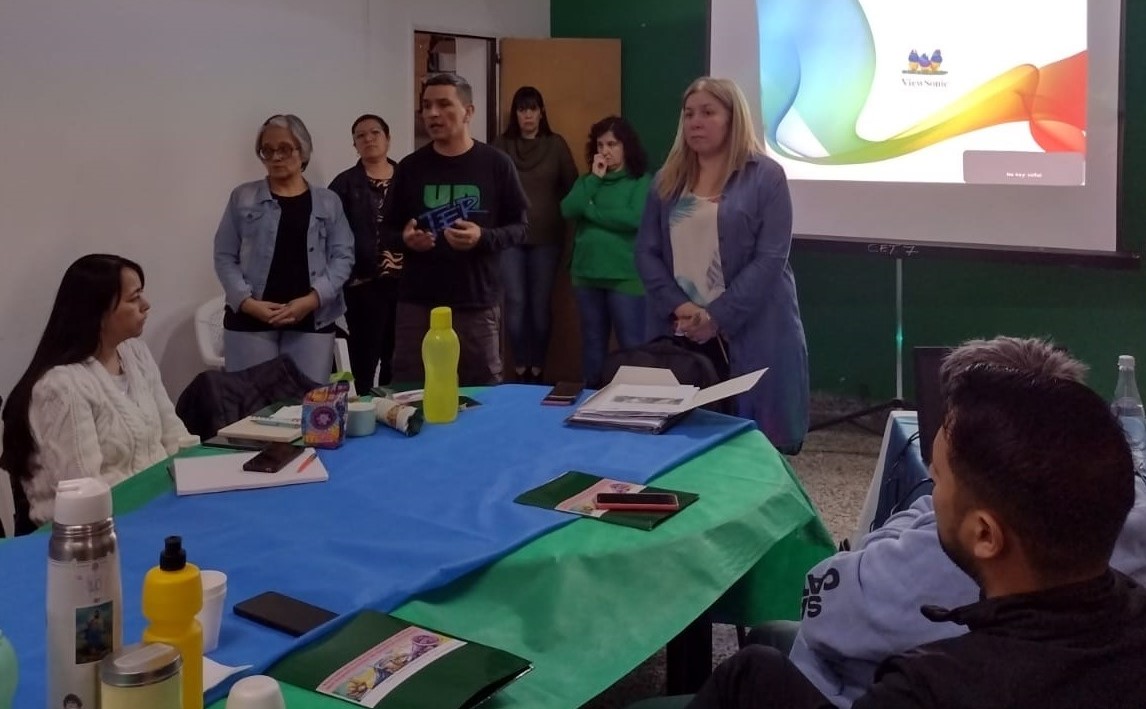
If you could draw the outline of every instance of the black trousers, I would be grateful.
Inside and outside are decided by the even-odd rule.
[[[808,681],[794,664],[782,653],[774,648],[758,645],[749,645],[719,665],[687,709],[833,709],[833,705]]]
[[[397,278],[378,278],[377,279],[345,288],[346,311],[345,316],[349,333],[347,344],[351,367],[356,389],[361,394],[367,394],[374,385],[374,373],[378,368],[378,384],[390,384],[392,377],[392,360],[395,344],[395,317],[397,301]]]

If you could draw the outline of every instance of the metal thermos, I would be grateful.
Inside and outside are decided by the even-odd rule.
[[[93,478],[64,480],[58,484],[47,571],[47,686],[45,707],[52,709],[68,706],[99,708],[99,661],[122,647],[122,594],[120,564],[113,520],[110,489],[106,482]]]

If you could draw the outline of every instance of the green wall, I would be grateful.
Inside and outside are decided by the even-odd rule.
[[[955,343],[970,337],[1000,334],[1052,336],[1092,366],[1091,382],[1102,394],[1113,392],[1117,354],[1131,353],[1146,361],[1146,272],[1071,267],[984,263],[922,258],[904,262],[904,308],[905,388],[911,389],[910,346]],[[675,133],[680,95],[689,82],[706,71],[708,0],[551,0],[551,30],[554,37],[619,37],[623,43],[623,111],[640,132],[655,162],[664,157]],[[894,261],[861,255],[816,253],[796,248],[793,258],[809,349],[813,389],[884,399],[894,393],[895,315]],[[1131,53],[1126,64],[1126,116],[1123,165],[1124,204],[1122,248],[1139,252],[1146,241],[1146,205],[1141,198],[1146,188],[1146,53]],[[1134,46],[1136,38],[1146,39],[1146,2],[1127,2],[1127,46]]]

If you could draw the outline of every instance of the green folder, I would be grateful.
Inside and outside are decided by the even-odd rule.
[[[372,611],[363,611],[338,630],[323,639],[290,654],[271,667],[267,674],[283,682],[344,700],[350,705],[390,709],[463,709],[476,706],[532,668],[531,662],[507,652],[410,624],[388,615]]]
[[[547,483],[524,493],[515,499],[516,503],[593,517],[602,521],[649,531],[699,499],[698,494],[650,486],[645,487],[577,471],[570,471]],[[676,494],[680,510],[673,511],[641,512],[611,510],[605,511],[592,509],[591,500],[597,492],[638,492]]]

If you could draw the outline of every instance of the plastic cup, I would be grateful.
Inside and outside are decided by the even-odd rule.
[[[224,572],[212,570],[202,570],[201,577],[203,588],[203,607],[197,617],[202,627],[203,633],[203,653],[213,652],[218,646],[221,623],[227,588],[227,577]]]
[[[227,698],[226,709],[285,709],[285,701],[277,681],[270,677],[259,675],[243,678],[234,684]]]
[[[355,401],[348,404],[348,413],[347,436],[367,436],[374,433],[377,422],[375,415],[375,404],[371,401]]]

